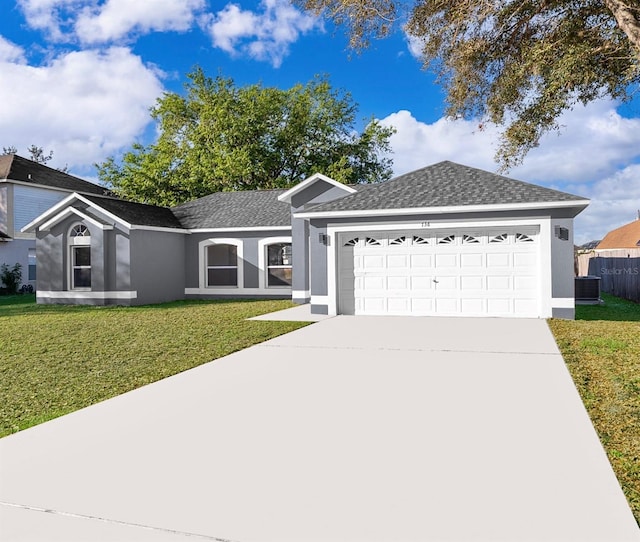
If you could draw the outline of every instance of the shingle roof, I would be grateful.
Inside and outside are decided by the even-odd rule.
[[[170,209],[168,208],[127,201],[118,199],[88,195],[84,195],[84,198],[94,203],[98,206],[132,225],[157,227],[183,229],[183,226]]]
[[[105,195],[109,193],[108,189],[38,163],[13,154],[0,156],[0,181],[5,180],[12,180],[17,181],[66,190],[71,192],[99,194]]]
[[[639,219],[613,230],[605,235],[602,241],[598,244],[597,249],[640,248],[640,219]]]
[[[291,225],[291,209],[289,204],[281,202],[276,198],[286,190],[257,190],[253,191],[225,192],[214,193],[199,199],[172,208],[173,212],[185,228],[194,229],[218,228],[279,227]]]
[[[309,208],[309,212],[319,212],[450,207],[477,205],[496,205],[505,204],[585,201],[581,197],[516,180],[478,169],[446,161],[435,164],[403,175],[379,184],[365,185],[358,188],[358,192],[334,201],[317,205]]]

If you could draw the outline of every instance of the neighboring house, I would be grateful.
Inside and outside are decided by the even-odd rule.
[[[640,250],[640,215],[637,220],[622,226],[607,233],[601,242],[597,245],[596,250],[600,251],[604,250],[611,251],[620,251],[621,255],[628,253],[633,250],[634,251]]]
[[[38,279],[38,301],[44,303],[139,304],[186,298],[236,297],[288,297],[299,303],[310,302],[312,312],[323,314],[372,314],[574,318],[573,218],[587,206],[589,200],[450,162],[442,162],[379,184],[348,187],[318,173],[289,190],[221,192],[169,209],[121,201],[113,198],[72,194],[23,228],[37,235],[37,256],[41,269]]]
[[[0,156],[0,265],[4,263],[12,266],[19,262],[22,266],[22,283],[35,285],[37,261],[35,235],[31,232],[21,232],[22,228],[53,205],[74,192],[85,194],[107,194],[106,189],[78,178],[13,154]]]

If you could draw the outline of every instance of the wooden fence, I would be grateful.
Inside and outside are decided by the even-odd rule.
[[[640,303],[640,257],[604,256],[599,253],[594,254],[592,253],[588,259],[588,269],[586,274],[600,277],[600,287],[601,291],[619,297]],[[578,259],[587,255],[580,255]],[[580,262],[577,267],[580,269]]]

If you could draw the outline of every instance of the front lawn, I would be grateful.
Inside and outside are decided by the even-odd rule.
[[[576,306],[576,321],[559,320],[551,319],[549,324],[580,394],[637,521],[640,523],[640,305],[629,301],[602,294],[605,304],[592,306]]]
[[[246,318],[286,308],[292,305],[290,301],[183,301],[143,307],[101,307],[46,305],[36,305],[34,295],[0,297],[0,437],[51,419],[191,368],[306,325],[294,322],[247,321]]]

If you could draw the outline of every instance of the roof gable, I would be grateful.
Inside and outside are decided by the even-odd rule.
[[[640,218],[628,224],[622,226],[609,232],[597,246],[596,249],[608,249],[631,248],[636,248],[640,247]]]
[[[47,229],[74,213],[81,218],[91,221],[105,229],[109,229],[112,225],[103,224],[98,220],[73,207],[74,202],[82,202],[97,213],[107,217],[113,222],[117,222],[130,229],[156,229],[183,230],[182,226],[171,210],[167,208],[149,205],[111,198],[92,195],[82,195],[74,193],[69,196],[43,213],[22,229],[23,232],[32,231],[38,228]]]
[[[47,187],[65,191],[92,194],[108,195],[110,190],[79,178],[38,163],[13,154],[0,156],[0,181],[13,181]]]
[[[355,189],[319,173],[316,173],[279,196],[277,200],[291,204],[293,197],[303,192],[315,184],[322,183],[328,185],[328,187],[338,188],[344,191],[345,195],[355,193]]]
[[[445,161],[400,176],[380,184],[364,185],[355,193],[338,200],[309,207],[309,213],[333,213],[354,211],[428,209],[449,209],[482,206],[503,207],[537,204],[562,204],[584,206],[588,203],[586,199],[566,193],[513,179],[478,169],[458,164],[449,161]]]

